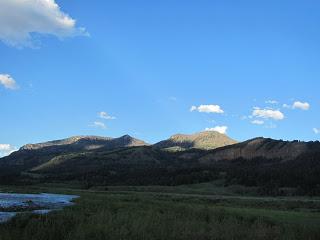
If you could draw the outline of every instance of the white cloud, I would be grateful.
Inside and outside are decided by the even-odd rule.
[[[320,134],[320,129],[317,128],[313,128],[314,133],[316,134]]]
[[[105,123],[99,121],[95,121],[94,123],[89,126],[99,128],[103,129],[106,129],[106,127]]]
[[[195,111],[207,113],[220,113],[218,114],[224,113],[224,112],[219,105],[201,105],[197,107],[196,106],[192,106],[190,109],[191,112]]]
[[[255,117],[267,119],[282,120],[284,119],[284,114],[280,111],[279,110],[267,109],[254,108],[252,115]]]
[[[255,120],[251,121],[252,124],[259,125],[263,125],[264,123],[264,121],[262,120]]]
[[[307,102],[295,101],[292,105],[284,104],[283,103],[283,108],[292,109],[296,109],[305,110],[305,111],[310,109],[310,104]]]
[[[205,131],[213,131],[218,132],[222,134],[226,134],[228,129],[228,127],[226,126],[217,126],[213,128],[206,128]]]
[[[117,118],[113,116],[110,116],[108,113],[101,111],[103,112],[99,112],[98,115],[100,118],[108,120],[113,120]]]
[[[34,34],[53,35],[59,38],[71,37],[79,35],[84,35],[89,36],[85,29],[76,27],[76,21],[67,14],[62,12],[55,0],[0,0],[0,40],[12,46],[23,47],[34,47]]]
[[[17,148],[9,144],[0,144],[0,157],[3,157],[8,155],[17,150]]]
[[[310,106],[310,104],[306,102],[304,102],[296,101],[295,103],[294,101],[292,108],[295,109],[305,110],[309,110]]]
[[[6,74],[0,74],[0,84],[4,86],[5,88],[13,90],[18,89],[18,86],[16,82],[10,75]]]
[[[10,150],[11,147],[10,144],[0,144],[0,151],[6,151]]]

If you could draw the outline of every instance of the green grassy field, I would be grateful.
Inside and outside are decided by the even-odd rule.
[[[49,192],[79,194],[80,198],[75,201],[76,205],[43,216],[24,214],[19,215],[9,222],[0,225],[0,240],[15,239],[39,239],[43,240],[50,239],[54,240],[65,239],[144,239],[148,240],[157,239],[292,239],[320,239],[320,202],[316,199],[305,198],[293,199],[263,198],[244,196],[217,195],[186,193],[179,189],[174,193],[167,191],[155,191],[158,187],[149,189],[141,188],[134,192],[133,187],[119,189],[108,187],[108,191],[94,190],[78,190],[65,188],[56,188],[45,186],[30,188],[11,188],[11,191],[40,192]],[[1,191],[9,191],[9,187],[0,187]]]

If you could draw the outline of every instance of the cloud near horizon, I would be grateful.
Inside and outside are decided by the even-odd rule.
[[[18,47],[35,47],[34,38],[34,34],[49,35],[53,35],[60,39],[77,36],[88,36],[87,31],[83,28],[76,27],[76,20],[72,18],[66,13],[62,12],[58,4],[53,0],[0,0],[0,40],[11,46]]]
[[[320,134],[320,129],[316,128],[313,128],[313,132],[316,134]]]
[[[206,113],[216,113],[220,114],[224,113],[224,110],[218,105],[199,105],[201,106],[196,107],[198,106],[192,106],[190,109],[191,112],[196,111]]]
[[[4,86],[6,89],[15,90],[19,88],[15,80],[8,74],[0,74],[0,84]]]
[[[0,144],[0,157],[3,157],[9,155],[13,152],[17,150],[17,148],[9,144]]]
[[[218,132],[222,134],[227,134],[228,127],[226,126],[215,126],[217,127],[210,128],[206,128],[205,131],[213,131]]]

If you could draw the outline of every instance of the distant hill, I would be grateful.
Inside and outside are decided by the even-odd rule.
[[[273,194],[278,194],[278,188],[283,187],[295,188],[297,192],[305,194],[320,195],[320,142],[283,141],[264,138],[258,138],[238,143],[224,135],[212,132],[205,132],[192,135],[175,135],[169,139],[153,145],[149,145],[142,141],[131,137],[127,135],[119,138],[108,138],[87,136],[77,137],[37,144],[24,145],[19,151],[13,153],[9,156],[0,159],[0,184],[44,182],[62,182],[73,181],[91,184],[88,185],[175,185],[205,182],[222,179],[228,184],[237,184],[249,186],[256,186],[262,189],[262,193]]]
[[[194,148],[195,149],[211,150],[214,149],[225,146],[230,145],[237,143],[238,142],[223,134],[213,131],[206,131],[190,135],[180,134],[174,135],[168,139],[155,144],[154,146],[155,148],[171,150],[180,150],[180,151]]]
[[[268,138],[255,138],[247,141],[232,145],[223,147],[209,153],[204,157],[201,158],[201,161],[218,161],[225,160],[244,159],[249,160],[257,158],[272,159],[281,159],[281,161],[288,161],[293,160],[306,153],[320,152],[320,143],[318,142],[287,141],[277,140],[272,139]]]
[[[111,149],[125,147],[140,146],[149,145],[141,140],[132,137],[128,135],[124,135],[124,136],[117,138],[104,137],[96,136],[76,136],[65,139],[46,142],[42,143],[34,144],[28,144],[22,147],[20,150],[26,150],[28,151],[45,149],[48,151],[52,151],[65,149],[66,150],[91,150],[103,148],[106,149]]]
[[[28,144],[20,148],[19,151],[14,152],[9,156],[5,157],[0,160],[0,166],[15,166],[19,169],[28,169],[39,165],[44,163],[48,161],[52,158],[63,154],[78,153],[83,152],[112,150],[122,148],[141,146],[145,146],[149,144],[141,140],[136,139],[128,135],[123,136],[118,138],[114,138],[93,136],[76,136],[65,139],[46,142],[42,143],[32,144]]]

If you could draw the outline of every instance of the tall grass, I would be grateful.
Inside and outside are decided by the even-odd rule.
[[[221,207],[217,207],[208,203],[189,202],[185,200],[169,199],[160,199],[156,197],[147,197],[133,194],[115,194],[83,193],[75,206],[70,207],[60,211],[41,216],[31,215],[20,215],[8,223],[0,225],[0,240],[58,240],[62,239],[69,240],[97,240],[101,239],[116,240],[125,239],[150,240],[193,239],[191,240],[224,239],[268,239],[272,240],[279,239],[320,239],[320,233],[318,229],[305,226],[298,226],[287,224],[280,224],[258,216],[252,216],[240,213],[232,213]]]

